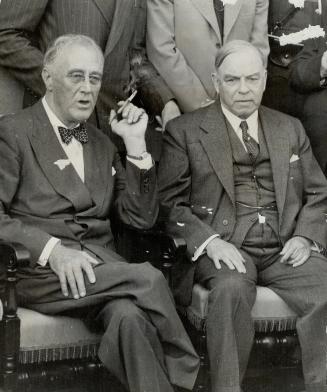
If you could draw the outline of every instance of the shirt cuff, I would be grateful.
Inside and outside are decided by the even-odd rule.
[[[152,168],[153,164],[153,162],[151,154],[148,154],[146,158],[142,160],[140,160],[134,159],[128,156],[127,155],[127,160],[129,161],[140,169],[143,170],[148,170]]]
[[[56,238],[57,237],[52,237],[47,243],[43,249],[43,250],[37,262],[37,264],[38,264],[43,267],[47,265],[48,260],[52,251],[57,244],[61,242],[60,239]]]
[[[205,249],[208,244],[215,238],[220,237],[219,234],[215,234],[211,236],[204,242],[200,246],[195,252],[192,258],[192,261],[195,261],[202,255],[206,252]]]

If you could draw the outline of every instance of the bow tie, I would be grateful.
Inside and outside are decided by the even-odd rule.
[[[71,141],[73,137],[81,143],[84,144],[88,142],[88,136],[86,128],[84,124],[81,124],[75,128],[69,129],[59,126],[58,129],[60,135],[63,142],[68,145]]]

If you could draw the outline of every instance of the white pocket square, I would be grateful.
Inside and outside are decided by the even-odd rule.
[[[71,163],[69,159],[60,159],[53,163],[58,166],[60,170],[62,170]]]
[[[113,177],[116,173],[116,171],[114,167],[112,167],[112,175]]]
[[[298,160],[299,160],[299,156],[295,154],[293,154],[290,159],[290,163],[294,162]]]

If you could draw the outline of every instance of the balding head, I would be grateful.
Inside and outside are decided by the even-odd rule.
[[[260,59],[262,63],[263,68],[264,67],[265,61],[263,56],[261,52],[253,45],[250,42],[241,40],[234,40],[227,43],[221,47],[217,54],[215,64],[216,69],[218,69],[226,58],[231,55],[234,54],[238,54],[243,51],[247,52],[250,56],[252,52],[252,54]]]

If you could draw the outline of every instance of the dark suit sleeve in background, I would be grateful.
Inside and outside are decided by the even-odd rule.
[[[325,39],[321,38],[317,39],[307,40],[302,51],[298,54],[293,63],[291,63],[291,69],[290,82],[292,87],[301,93],[309,93],[321,90],[320,81],[320,75],[321,61],[323,53],[326,50]]]
[[[44,85],[41,76],[41,72],[43,60],[43,55],[39,49],[32,44],[32,37],[43,15],[49,0],[2,0],[0,4],[0,66],[4,67],[19,81],[35,94],[39,96],[43,95],[44,91]]]

